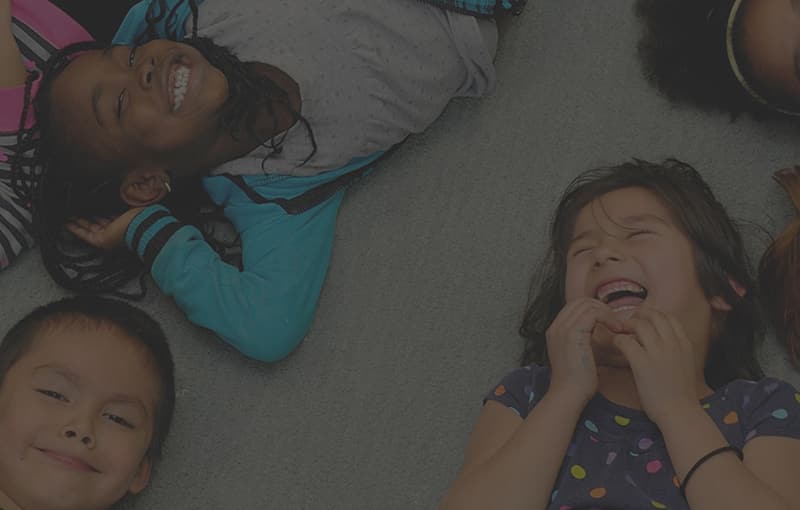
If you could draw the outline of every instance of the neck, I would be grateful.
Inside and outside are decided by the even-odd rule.
[[[615,403],[632,409],[641,410],[643,409],[636,387],[635,379],[630,368],[624,367],[598,366],[598,392],[602,394],[605,398]],[[695,383],[698,398],[701,399],[713,393],[701,376]]]

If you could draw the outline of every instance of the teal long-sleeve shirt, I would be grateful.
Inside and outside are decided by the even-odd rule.
[[[242,246],[242,270],[223,261],[194,226],[183,224],[161,205],[149,206],[133,219],[127,230],[125,240],[128,247],[136,252],[150,270],[151,275],[161,290],[172,297],[192,322],[211,330],[246,356],[259,360],[273,362],[284,358],[302,341],[311,324],[330,260],[337,214],[345,192],[345,180],[367,168],[381,153],[358,159],[343,168],[312,177],[293,177],[270,175],[233,178],[222,176],[204,178],[204,187],[214,202],[224,207],[224,213],[240,235]]]

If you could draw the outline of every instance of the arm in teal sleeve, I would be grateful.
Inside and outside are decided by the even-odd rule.
[[[241,237],[243,250],[243,271],[225,263],[205,241],[197,228],[180,223],[162,206],[150,206],[136,217],[127,231],[126,242],[151,268],[151,275],[164,293],[172,297],[194,323],[212,330],[245,355],[259,360],[274,362],[287,356],[302,340],[311,324],[330,258],[336,217],[344,192],[340,191],[328,200],[301,214],[291,216],[274,204],[259,204],[243,201],[226,208],[226,215],[238,217],[234,220]]]
[[[169,32],[176,32],[176,40],[181,40],[186,36],[184,28],[187,18],[192,14],[187,0],[166,0],[163,16],[159,16],[162,12],[159,7],[158,0],[143,0],[132,7],[120,26],[113,40],[114,44],[130,45],[135,43],[139,36],[147,32],[148,25],[146,19],[146,15],[151,3],[155,3],[153,14],[160,19],[154,26],[158,38],[167,38]],[[169,19],[168,15],[174,7],[179,4],[174,16]],[[201,4],[203,0],[195,0],[197,5]]]

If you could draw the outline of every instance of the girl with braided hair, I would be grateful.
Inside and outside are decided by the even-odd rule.
[[[410,134],[423,131],[454,96],[484,96],[495,87],[493,59],[498,34],[493,21],[462,13],[472,7],[476,14],[493,14],[462,1],[425,3],[418,0],[362,0],[287,2],[275,7],[255,0],[238,2],[155,0],[142,2],[131,10],[111,48],[85,44],[69,47],[47,66],[35,103],[36,129],[25,134],[29,142],[35,139],[44,176],[24,193],[33,199],[41,249],[47,270],[62,285],[81,293],[123,292],[126,284],[146,269],[162,291],[176,301],[194,323],[210,329],[248,357],[266,361],[280,360],[297,347],[310,325],[330,258],[336,216],[347,183],[366,172],[373,162]],[[219,208],[235,228],[241,243],[241,268],[225,262],[210,243],[213,239],[197,228],[199,202]],[[64,237],[64,230],[103,253],[81,251]]]

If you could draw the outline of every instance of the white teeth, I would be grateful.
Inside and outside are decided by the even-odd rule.
[[[618,281],[620,282],[615,282],[609,285],[604,285],[599,291],[596,298],[603,301],[611,294],[615,292],[624,291],[639,293],[645,292],[645,288],[640,285],[625,281]]]
[[[177,111],[181,106],[186,94],[191,73],[188,67],[183,66],[179,66],[174,72],[173,106],[173,111]]]

